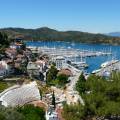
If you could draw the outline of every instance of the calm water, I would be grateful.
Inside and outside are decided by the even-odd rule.
[[[61,47],[66,48],[71,48],[85,50],[101,51],[105,51],[110,52],[110,50],[111,50],[113,54],[111,55],[113,56],[103,56],[95,57],[87,58],[86,61],[88,65],[89,63],[89,68],[87,70],[88,72],[92,72],[94,70],[99,68],[101,64],[102,63],[108,60],[109,60],[113,59],[111,58],[120,59],[120,46],[105,45],[91,44],[74,43],[66,42],[47,42],[49,41],[45,42],[42,41],[38,42],[27,42],[26,44],[29,46],[45,46],[53,48],[51,47],[57,47],[57,48]]]

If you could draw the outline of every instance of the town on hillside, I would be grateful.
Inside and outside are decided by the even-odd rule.
[[[13,110],[19,114],[24,115],[18,120],[26,120],[27,117],[25,113],[26,110],[28,115],[31,114],[29,110],[34,110],[35,115],[38,116],[38,120],[88,120],[92,118],[96,120],[111,119],[119,120],[117,119],[120,118],[119,114],[120,110],[117,106],[119,105],[119,99],[120,91],[118,83],[120,83],[120,74],[119,72],[120,68],[119,66],[120,62],[117,60],[112,61],[109,63],[103,63],[100,69],[94,71],[90,74],[87,74],[83,69],[89,66],[83,61],[79,62],[80,63],[70,61],[70,57],[76,55],[83,57],[83,52],[85,57],[93,57],[101,55],[108,55],[112,53],[84,51],[75,51],[69,49],[68,51],[64,49],[58,49],[31,47],[27,46],[25,41],[23,37],[19,36],[11,40],[7,36],[5,33],[0,33],[0,68],[0,109],[1,111],[5,109],[9,110]],[[4,118],[6,113],[0,118],[0,120],[7,120],[2,118]],[[108,106],[111,105],[112,109]],[[105,111],[102,110],[105,109]]]

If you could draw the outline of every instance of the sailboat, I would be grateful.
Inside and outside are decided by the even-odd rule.
[[[81,69],[89,67],[88,66],[88,65],[84,59],[84,62],[81,55],[81,60],[79,61],[76,60],[76,56],[75,58],[75,62],[73,62],[71,63],[79,69],[83,68]]]

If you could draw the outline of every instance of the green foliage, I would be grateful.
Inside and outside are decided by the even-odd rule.
[[[52,105],[54,106],[54,110],[56,108],[55,97],[54,91],[53,90],[52,99]]]
[[[78,120],[86,118],[85,117],[85,112],[86,110],[84,109],[86,108],[81,105],[64,105],[63,109],[63,113],[62,114],[65,119],[66,120]]]
[[[0,120],[45,120],[45,113],[43,109],[38,107],[34,107],[33,105],[26,105],[22,107],[19,107],[15,108],[9,107],[0,106]]]
[[[63,85],[64,86],[68,81],[68,76],[64,74],[61,74],[57,76],[58,83],[59,85]]]
[[[33,105],[26,105],[17,109],[18,112],[24,115],[25,119],[23,120],[45,120],[45,112],[43,111],[44,110],[38,107],[34,107]]]
[[[85,106],[82,106],[78,104],[76,107],[76,105],[70,106],[64,106],[64,113],[63,115],[66,120],[68,120],[68,118],[71,118],[74,120],[73,115],[77,116],[76,113],[78,113],[78,116],[75,120],[80,120],[85,118],[87,120],[95,118],[99,118],[101,117],[104,119],[112,119],[113,116],[117,118],[114,118],[117,120],[120,115],[120,79],[120,73],[116,72],[114,72],[109,79],[110,80],[106,80],[103,78],[98,76],[92,75],[84,82],[84,78],[82,74],[77,84],[76,83],[76,87],[84,89],[85,91],[80,90],[82,89],[77,89],[80,94],[83,93],[82,96],[84,100],[85,104]],[[85,83],[85,85],[81,87],[81,84],[79,83]],[[78,109],[82,110],[81,111],[80,113]]]
[[[0,92],[1,92],[8,88],[8,84],[6,82],[0,81]]]
[[[66,84],[68,80],[68,76],[67,76],[64,74],[59,74],[57,77],[58,71],[54,65],[53,64],[47,73],[46,77],[46,81],[47,85],[52,85],[62,87]]]
[[[26,40],[41,40],[45,41],[49,40],[54,41],[69,41],[67,40],[75,42],[90,43],[99,43],[116,44],[120,44],[120,38],[118,37],[112,37],[100,34],[93,34],[84,32],[76,31],[66,31],[66,32],[54,30],[46,27],[43,28],[34,29],[30,29],[14,28],[10,28],[0,30],[3,31],[7,33],[11,38],[18,35],[19,34],[23,36],[24,36],[25,41]]]
[[[4,33],[0,32],[0,53],[4,53],[6,47],[7,48],[9,46],[10,42],[7,35]]]
[[[84,94],[85,92],[85,88],[86,90],[85,86],[86,80],[83,74],[84,73],[82,73],[79,78],[79,79],[76,84],[76,89],[80,94]]]
[[[43,94],[42,90],[41,89],[39,90],[41,99],[42,101]]]
[[[22,45],[23,44],[21,47],[22,50],[26,50],[26,45],[23,41]]]
[[[0,106],[0,120],[25,120],[24,116],[20,113],[14,108],[9,107],[7,108],[6,108],[2,106]]]
[[[52,81],[56,79],[58,71],[55,66],[52,65],[50,69],[48,71],[46,77],[46,83],[49,85]]]

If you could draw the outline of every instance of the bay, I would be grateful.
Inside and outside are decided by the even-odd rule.
[[[100,65],[104,62],[113,59],[111,58],[118,59],[119,61],[120,57],[120,46],[107,45],[97,44],[88,44],[78,43],[68,42],[52,41],[39,41],[35,42],[37,41],[32,42],[30,41],[25,43],[27,44],[25,45],[30,46],[43,47],[43,46],[52,48],[54,47],[59,48],[63,47],[61,48],[70,48],[82,50],[98,51],[110,52],[111,50],[112,54],[113,55],[106,56],[102,56],[92,57],[86,58],[86,61],[89,66],[86,70],[88,70],[86,71],[90,73],[94,70],[99,69]]]

